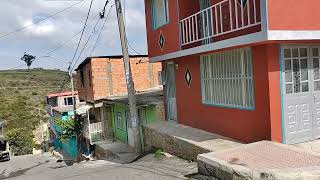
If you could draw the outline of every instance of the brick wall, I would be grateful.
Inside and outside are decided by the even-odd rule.
[[[84,86],[81,85],[80,76],[80,70],[77,71],[77,81],[79,97],[82,100],[92,102],[95,100],[101,99],[111,95],[125,94],[127,91],[123,60],[118,58],[92,58],[91,62],[90,62],[84,66]],[[158,73],[162,68],[160,63],[156,63],[150,64],[147,57],[137,57],[133,58],[130,58],[131,69],[132,69],[133,80],[135,84],[135,88],[137,91],[141,91],[149,89],[155,87],[159,86]],[[88,76],[89,71],[92,73],[91,85],[90,87],[89,74]]]
[[[81,80],[81,74],[79,69],[77,72],[76,77],[78,94],[80,101],[86,101],[93,102],[94,98],[94,94],[92,81],[90,79],[89,73],[90,75],[92,72],[91,63],[88,63],[82,68],[83,72],[83,80]]]

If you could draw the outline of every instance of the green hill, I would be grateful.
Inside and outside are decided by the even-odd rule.
[[[20,70],[0,71],[0,120],[4,120],[8,123],[5,131],[7,132],[13,129],[17,129],[20,131],[26,132],[32,136],[32,132],[39,124],[40,120],[43,120],[44,122],[48,121],[48,116],[46,112],[46,95],[49,93],[59,92],[61,85],[65,78],[66,72],[55,70],[35,69],[30,70]],[[64,88],[68,88],[67,84]]]

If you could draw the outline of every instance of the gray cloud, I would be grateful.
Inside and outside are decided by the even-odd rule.
[[[34,25],[16,34],[0,39],[0,69],[7,69],[24,64],[20,59],[24,52],[30,53],[38,57],[55,48],[62,42],[69,39],[82,29],[90,2],[90,0],[86,0],[86,2],[80,4],[67,11],[60,14],[38,25]],[[0,5],[1,9],[0,14],[0,36],[21,27],[40,20],[77,2],[72,0],[65,1],[51,0],[1,0]],[[144,10],[143,0],[126,0],[126,25],[128,38],[132,46],[143,54],[147,53],[146,42],[146,36]],[[115,8],[113,7],[108,21],[102,34],[103,36],[93,55],[99,56],[104,55],[121,54]],[[80,34],[75,39],[53,54],[60,59],[59,61],[53,58],[48,58],[35,61],[33,67],[54,68],[66,69],[68,63],[71,59],[75,50]],[[85,42],[92,32],[93,27],[97,19],[93,19],[96,14],[101,10],[106,0],[95,0],[93,6],[88,25],[80,47],[80,51]],[[94,41],[87,43],[91,46],[85,50],[83,55],[79,60],[80,63],[86,56],[89,56],[98,32],[92,38]],[[100,30],[104,20],[100,20],[96,30]],[[107,10],[115,1],[111,0]],[[131,54],[135,52],[130,50]]]

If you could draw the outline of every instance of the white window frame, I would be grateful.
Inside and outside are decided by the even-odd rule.
[[[69,98],[73,99],[71,98],[73,97],[66,97],[65,96],[64,101],[65,106],[69,106],[73,105],[73,100],[72,100],[72,104],[69,104],[69,100],[68,102]]]
[[[200,60],[202,103],[209,105],[236,108],[250,110],[255,110],[254,95],[254,81],[253,77],[252,54],[250,48],[243,48],[241,49],[237,49],[201,56]]]
[[[169,23],[169,11],[168,0],[151,0],[152,18],[152,26],[153,30],[157,29]],[[166,7],[155,7],[155,1],[163,1],[162,4]],[[157,16],[157,13],[159,13],[162,11],[163,14],[162,15],[164,19],[165,20],[161,21],[160,17]],[[158,12],[159,10],[160,12]]]

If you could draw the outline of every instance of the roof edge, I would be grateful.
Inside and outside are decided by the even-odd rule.
[[[94,56],[88,57],[81,63],[79,65],[75,70],[76,71],[78,70],[90,62],[92,62],[90,61],[94,58],[119,58],[117,59],[123,58],[123,55],[110,55],[106,56]],[[148,57],[148,55],[129,55],[130,58],[143,57]]]

